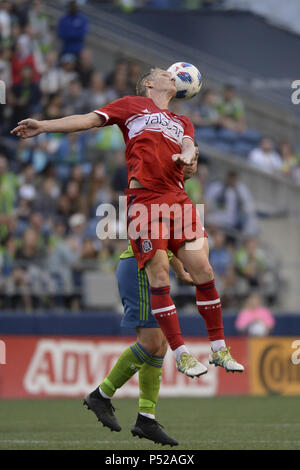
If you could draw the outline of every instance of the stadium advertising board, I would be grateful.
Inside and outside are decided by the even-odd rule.
[[[251,367],[249,372],[250,380],[250,389],[252,394],[259,395],[277,394],[284,395],[300,395],[300,343],[299,338],[285,337],[271,337],[267,338],[253,338],[249,340],[249,355]]]
[[[0,366],[0,398],[49,397],[82,397],[98,385],[107,374],[122,351],[132,343],[132,338],[49,337],[19,336],[7,336],[2,338],[6,345],[7,358],[6,365]],[[234,375],[227,373],[222,369],[210,366],[207,374],[196,380],[192,380],[177,371],[172,353],[169,350],[164,362],[163,376],[160,396],[208,396],[232,394],[248,394],[248,374]],[[208,341],[187,338],[186,343],[192,354],[204,363],[208,365],[209,345]],[[247,367],[246,340],[237,338],[230,338],[233,353]],[[136,374],[124,387],[117,392],[116,397],[138,397],[138,378]]]

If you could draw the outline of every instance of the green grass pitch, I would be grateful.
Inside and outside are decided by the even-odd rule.
[[[186,450],[207,449],[300,449],[299,397],[273,397],[229,397],[160,399],[157,409],[157,418],[165,427],[166,431],[180,442],[180,446],[172,448]],[[0,449],[62,449],[149,450],[170,449],[169,445],[162,447],[144,439],[133,438],[129,430],[135,420],[137,411],[137,399],[122,399],[114,400],[117,416],[122,428],[120,433],[111,432],[100,424],[92,412],[83,407],[81,400],[73,399],[48,400],[0,400]]]

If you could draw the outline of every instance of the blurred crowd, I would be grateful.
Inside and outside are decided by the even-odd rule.
[[[96,230],[99,219],[95,212],[101,203],[112,203],[119,211],[119,197],[127,186],[127,178],[122,135],[116,126],[79,133],[42,135],[22,141],[10,135],[10,130],[21,120],[30,116],[37,119],[49,119],[88,112],[122,96],[135,93],[135,84],[143,69],[142,63],[124,58],[118,58],[113,69],[105,74],[96,67],[93,52],[84,44],[90,24],[75,1],[65,2],[67,11],[60,19],[55,30],[51,28],[42,0],[1,0],[0,5],[0,78],[7,84],[7,104],[0,107],[0,307],[5,308],[20,308],[29,311],[35,308],[70,308],[74,311],[84,307],[83,285],[85,272],[91,270],[114,272],[118,263],[119,255],[128,246],[126,240],[98,240]],[[251,192],[233,171],[223,180],[212,181],[209,163],[203,154],[199,160],[198,172],[187,184],[187,191],[196,203],[206,202],[206,224],[210,235],[211,253],[210,258],[225,307],[237,307],[253,292],[263,294],[263,301],[273,304],[278,300],[280,279],[278,261],[269,250],[258,243],[258,226],[254,202]],[[283,142],[277,151],[271,139],[260,136],[258,132],[247,128],[243,104],[232,86],[226,86],[221,96],[213,90],[205,90],[200,103],[173,103],[174,111],[190,115],[196,128],[196,138],[249,159],[249,163],[264,171],[285,174],[297,181],[299,165],[297,156],[288,142]],[[175,289],[178,303],[186,306],[191,296],[191,289],[177,283]],[[117,231],[122,230],[121,217],[117,223]]]
[[[207,9],[221,6],[226,2],[223,0],[80,0],[84,4],[88,2],[96,4],[96,2],[106,7],[113,8],[118,7],[128,12],[134,9],[139,8],[167,9],[171,8],[186,9]]]
[[[242,159],[250,165],[266,173],[282,176],[297,184],[300,184],[300,149],[293,148],[288,139],[281,141],[276,145],[272,138],[266,136],[262,136],[257,130],[251,129],[247,126],[244,104],[234,88],[231,84],[226,84],[220,94],[214,89],[206,89],[201,94],[201,102],[191,110],[191,117],[196,129],[196,136],[200,141],[205,142],[218,148],[223,152],[234,154]]]

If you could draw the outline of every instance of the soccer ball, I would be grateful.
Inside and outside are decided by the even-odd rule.
[[[183,99],[190,99],[197,95],[201,88],[202,84],[202,78],[201,74],[197,68],[193,65],[189,63],[183,62],[175,63],[168,68],[168,71],[173,73],[176,78],[176,85],[177,91],[176,98]]]

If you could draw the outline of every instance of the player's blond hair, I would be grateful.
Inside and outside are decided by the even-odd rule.
[[[152,68],[146,73],[139,78],[136,85],[136,95],[141,96],[147,97],[147,87],[145,84],[146,81],[149,80],[153,79],[154,73],[159,70],[161,70],[157,67],[153,67],[155,68]]]

